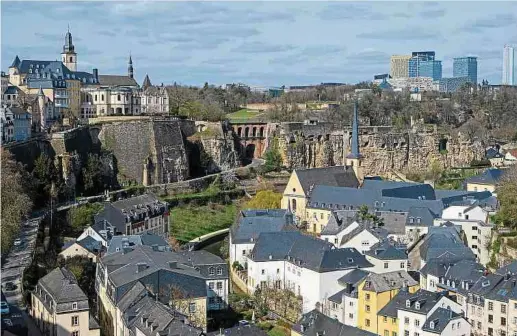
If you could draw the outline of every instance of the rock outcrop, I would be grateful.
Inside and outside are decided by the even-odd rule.
[[[398,130],[390,126],[366,127],[360,127],[360,150],[364,157],[363,161],[364,173],[372,175],[380,175],[392,171],[427,171],[432,162],[438,162],[443,168],[468,166],[472,160],[482,158],[484,154],[483,145],[479,142],[473,142],[467,139],[460,134],[449,134],[440,132],[435,125],[416,125],[409,130]],[[337,129],[332,123],[281,123],[276,128],[274,138],[277,143],[286,166],[290,168],[311,168],[338,165],[343,165],[345,156],[349,153],[351,137],[351,129]]]

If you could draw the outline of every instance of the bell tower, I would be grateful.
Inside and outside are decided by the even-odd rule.
[[[354,103],[354,109],[352,127],[352,137],[351,141],[350,152],[346,158],[346,165],[351,166],[356,176],[360,183],[362,183],[364,176],[362,164],[362,156],[359,149],[359,136],[358,105],[357,100]]]
[[[77,53],[76,55],[74,44],[73,46],[72,36],[70,32],[68,26],[68,30],[65,36],[65,43],[63,47],[63,50],[61,54],[61,59],[64,65],[71,71],[77,71]]]

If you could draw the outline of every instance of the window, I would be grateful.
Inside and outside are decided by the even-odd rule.
[[[324,217],[323,213],[320,213],[320,219],[323,219],[323,215]]]
[[[387,262],[384,263],[384,267],[386,270],[389,266],[389,263]]]
[[[396,324],[397,323],[397,319],[396,318],[392,318],[392,324]]]
[[[392,336],[397,336],[397,332],[393,331],[392,334]]]
[[[213,291],[214,287],[214,282],[209,282],[209,289],[212,289]]]
[[[501,313],[505,314],[506,312],[506,305],[505,304],[501,304]]]
[[[385,330],[384,332],[384,336],[390,336],[390,334],[388,330]]]
[[[94,100],[97,101],[97,95],[94,95]]]
[[[350,312],[348,317],[351,319],[353,319],[354,315],[351,313]]]
[[[220,290],[222,289],[223,283],[223,282],[218,281],[217,284],[217,289]]]
[[[119,93],[117,96],[117,101],[121,101],[121,97]]]
[[[407,324],[405,325],[409,324],[409,319],[410,318],[406,317],[404,319],[404,324]]]
[[[473,240],[477,240],[479,238],[476,236],[472,236],[472,237]]]
[[[365,300],[369,301],[370,299],[370,295],[371,294],[367,293],[365,295]]]
[[[101,94],[101,101],[104,101],[104,94]]]
[[[265,271],[263,268],[261,271],[262,276],[263,275],[265,275]]]
[[[477,328],[481,330],[482,329],[482,325],[481,322],[477,322]]]
[[[417,331],[416,333],[415,331],[414,336],[419,336],[420,335]]]
[[[365,308],[366,312],[370,312],[370,305],[366,305]]]
[[[77,310],[78,308],[77,303],[75,302],[73,303],[72,304],[72,310]]]
[[[196,303],[190,303],[189,306],[189,312],[191,313],[195,313],[196,311]]]
[[[214,304],[215,302],[215,298],[214,297],[210,297],[209,300],[209,304]]]
[[[421,322],[417,319],[415,319],[415,326],[418,327],[419,327],[420,323]]]
[[[506,326],[506,318],[505,317],[501,317],[501,326]]]
[[[488,336],[493,336],[494,335],[493,328],[488,328]]]
[[[79,324],[79,316],[72,316],[71,318],[71,322],[72,326],[78,326]]]
[[[493,315],[489,314],[491,315],[488,315],[488,321],[489,323],[493,323]]]
[[[409,336],[410,334],[408,330],[405,330],[404,332],[404,336]]]
[[[366,327],[370,327],[370,320],[368,319],[366,319],[365,322]]]
[[[488,305],[488,309],[489,311],[493,311],[493,302],[489,302]]]
[[[71,335],[72,336],[79,336],[79,331],[73,331]]]
[[[246,250],[242,250],[242,255],[244,256],[246,254]]]

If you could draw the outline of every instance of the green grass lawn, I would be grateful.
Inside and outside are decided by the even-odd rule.
[[[170,222],[170,229],[171,235],[181,242],[187,242],[197,237],[219,230],[230,227],[233,223],[237,212],[237,206],[233,204],[228,205],[212,204],[204,206],[182,206],[171,209]]]
[[[227,118],[231,120],[245,120],[254,119],[260,117],[264,115],[264,112],[255,111],[246,109],[242,109],[240,110],[226,115]]]

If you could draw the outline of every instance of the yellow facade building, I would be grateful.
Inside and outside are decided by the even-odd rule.
[[[390,76],[393,78],[408,78],[409,76],[409,60],[410,60],[412,56],[410,55],[392,55],[390,61]]]
[[[43,334],[47,335],[64,336],[100,336],[100,327],[89,311],[88,298],[80,288],[74,275],[67,268],[56,268],[44,277],[40,279],[35,289],[31,294],[31,303],[30,314]]]
[[[409,292],[413,293],[419,289],[419,285],[417,281],[412,278],[406,271],[397,271],[380,274],[370,273],[358,287],[358,312],[359,312],[357,324],[358,328],[380,335],[380,332],[385,330],[396,331],[398,327],[394,320],[387,319],[385,322],[383,318],[378,319],[378,312],[398,293],[400,289],[404,287],[408,288]],[[379,325],[379,319],[381,322]]]

